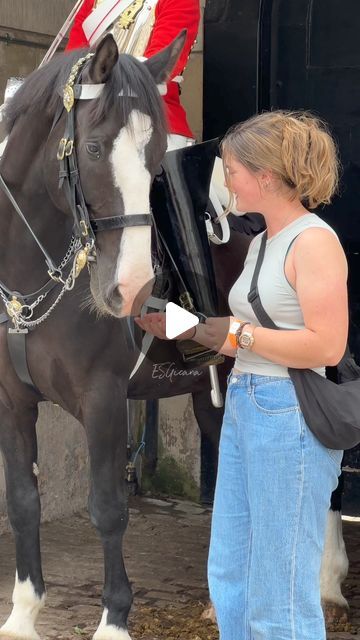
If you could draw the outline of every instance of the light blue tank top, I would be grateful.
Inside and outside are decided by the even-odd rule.
[[[321,227],[329,230],[336,235],[335,231],[331,227],[315,214],[310,213],[302,216],[285,227],[279,232],[267,240],[264,259],[258,279],[258,288],[261,301],[265,310],[279,328],[296,330],[305,328],[303,316],[296,293],[286,278],[284,268],[286,257],[290,246],[297,236],[303,231],[311,227]],[[260,324],[255,315],[250,304],[247,299],[259,251],[261,240],[263,234],[259,234],[251,242],[242,272],[230,291],[229,296],[229,305],[233,315],[239,319],[249,321],[256,326]],[[288,377],[288,371],[286,367],[276,364],[249,350],[238,349],[234,367],[243,372],[269,376],[277,376]],[[325,367],[313,369],[320,374],[325,376]]]

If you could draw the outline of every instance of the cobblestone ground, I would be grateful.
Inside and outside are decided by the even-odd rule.
[[[137,640],[141,636],[135,633],[144,610],[150,610],[160,617],[162,611],[168,611],[172,605],[177,609],[200,611],[207,600],[206,577],[206,560],[210,520],[210,511],[190,502],[144,498],[132,498],[131,503],[131,516],[125,543],[125,560],[135,597],[129,625],[133,628],[133,640]],[[101,616],[100,598],[103,572],[102,549],[85,512],[68,519],[42,525],[43,566],[48,590],[47,606],[40,616],[38,630],[42,640],[70,640],[91,638]],[[345,522],[344,527],[347,546],[350,556],[351,571],[345,585],[345,595],[350,598],[352,633],[328,633],[329,640],[347,640],[358,637],[357,628],[360,634],[360,524]],[[0,613],[2,621],[9,612],[14,573],[14,550],[11,536],[7,534],[0,537]],[[168,640],[171,634],[165,629],[159,634],[140,635],[146,640]],[[188,640],[200,639],[197,631],[185,633]],[[214,629],[203,638],[217,638]]]

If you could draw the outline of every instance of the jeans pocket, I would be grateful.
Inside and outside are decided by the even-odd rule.
[[[265,413],[270,414],[278,414],[295,411],[299,409],[297,399],[294,388],[290,380],[276,378],[272,381],[269,381],[265,383],[257,384],[252,388],[251,398],[256,408]]]

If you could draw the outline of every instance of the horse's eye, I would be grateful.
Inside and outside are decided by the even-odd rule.
[[[101,153],[101,149],[99,144],[95,142],[89,142],[87,143],[86,144],[86,149],[89,154],[90,155],[98,159],[100,158]]]

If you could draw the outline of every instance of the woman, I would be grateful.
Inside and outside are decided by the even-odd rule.
[[[323,124],[309,114],[274,111],[256,116],[230,130],[223,140],[222,149],[228,184],[239,211],[258,211],[264,215],[268,237],[264,260],[259,276],[258,287],[263,306],[280,330],[270,330],[260,326],[247,300],[262,235],[255,237],[250,245],[244,269],[229,293],[229,305],[234,315],[229,318],[211,318],[196,327],[196,340],[237,359],[229,379],[221,438],[208,567],[210,592],[216,611],[221,640],[325,640],[325,629],[320,600],[319,573],[330,497],[338,482],[342,452],[327,449],[316,439],[304,421],[287,368],[311,368],[324,375],[324,365],[336,365],[344,353],[348,331],[346,258],[335,233],[325,222],[307,210],[329,202],[337,186],[338,166],[335,144]],[[150,314],[137,323],[145,329],[164,339],[164,315]],[[224,326],[231,327],[236,320],[242,321],[236,337],[231,332],[224,341]],[[181,338],[193,337],[194,330],[188,330]]]

